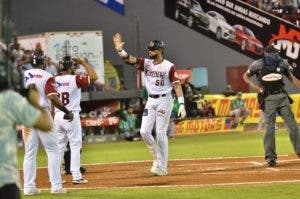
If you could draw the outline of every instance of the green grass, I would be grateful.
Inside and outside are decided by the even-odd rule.
[[[169,158],[173,159],[206,158],[211,157],[231,157],[254,156],[263,156],[262,133],[256,133],[224,133],[177,137],[176,139],[169,141]],[[127,161],[140,160],[148,160],[152,159],[144,142],[140,141],[141,142],[120,142],[83,145],[82,160],[82,164]],[[276,135],[276,145],[278,154],[293,154],[293,150],[287,134],[285,131],[279,131]],[[37,162],[38,166],[47,166],[47,158],[43,149],[41,149],[38,154]],[[18,156],[19,158],[19,166],[21,168],[24,154],[24,150],[19,150]]]
[[[170,198],[261,198],[299,198],[299,191],[297,191],[300,183],[288,183],[286,184],[254,185],[232,186],[200,187],[155,188],[147,188],[125,189],[118,188],[112,189],[86,190],[71,190],[68,194],[58,196],[61,198],[124,198]],[[224,133],[176,137],[176,139],[169,141],[169,159],[175,159],[204,158],[223,157],[263,156],[262,133],[251,132],[253,133]],[[121,142],[98,144],[94,144],[84,145],[83,149],[82,160],[82,164],[126,161],[143,160],[151,160],[151,156],[146,147],[145,142]],[[293,150],[288,136],[286,132],[282,130],[276,133],[276,146],[278,155],[289,154],[293,154]],[[46,157],[44,150],[40,150],[37,157],[38,166],[46,166]],[[53,198],[57,197],[45,192],[39,196],[31,197],[36,199]],[[23,158],[23,150],[19,150],[18,156],[19,158],[19,167],[21,167]]]
[[[261,199],[261,198],[268,199],[270,198],[275,199],[281,199],[285,198],[290,199],[299,199],[299,183],[291,183],[289,184],[259,185],[253,186],[228,186],[206,187],[199,187],[155,188],[133,188],[125,189],[119,188],[109,189],[87,190],[73,190],[66,194],[60,195],[51,195],[46,192],[39,195],[34,196],[25,198],[42,199],[50,199],[54,198],[67,199],[73,198],[80,199],[126,199],[151,199],[155,198],[172,199],[183,199],[181,198],[191,199],[256,199],[254,198]]]

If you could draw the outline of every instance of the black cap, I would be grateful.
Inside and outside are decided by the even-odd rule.
[[[265,47],[264,52],[267,53],[279,53],[279,49],[278,51],[273,45],[269,45]]]

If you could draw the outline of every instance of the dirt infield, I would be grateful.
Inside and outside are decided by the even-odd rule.
[[[173,160],[169,161],[169,172],[168,176],[153,176],[150,171],[152,164],[150,161],[142,162],[132,162],[108,164],[103,164],[85,165],[87,172],[84,176],[90,183],[79,185],[73,185],[71,182],[71,175],[64,175],[63,178],[65,180],[64,187],[69,188],[98,188],[121,187],[174,186],[201,186],[224,185],[251,184],[273,183],[290,182],[300,182],[300,160],[293,156],[279,156],[277,167],[271,168],[266,165],[262,157],[228,158],[203,159],[189,160]],[[37,187],[43,189],[50,189],[48,177],[47,168],[39,168],[37,172]]]

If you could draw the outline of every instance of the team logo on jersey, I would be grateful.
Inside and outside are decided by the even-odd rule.
[[[27,76],[24,77],[25,81],[25,82],[30,79],[34,77],[31,73],[28,73]]]
[[[155,77],[159,78],[164,79],[166,75],[166,73],[161,71],[154,71],[147,69],[145,69],[145,75],[148,76]]]
[[[282,75],[277,73],[272,73],[267,75],[266,75],[262,77],[262,80],[265,81],[277,81],[282,79]]]
[[[56,83],[56,88],[60,87],[61,85],[61,83],[57,82]]]
[[[69,82],[56,82],[56,86],[57,88],[63,86],[69,86]]]

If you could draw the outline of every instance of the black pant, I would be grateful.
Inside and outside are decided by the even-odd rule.
[[[0,188],[0,199],[6,199],[4,198],[11,199],[21,199],[20,192],[20,191],[16,184],[7,184]]]

